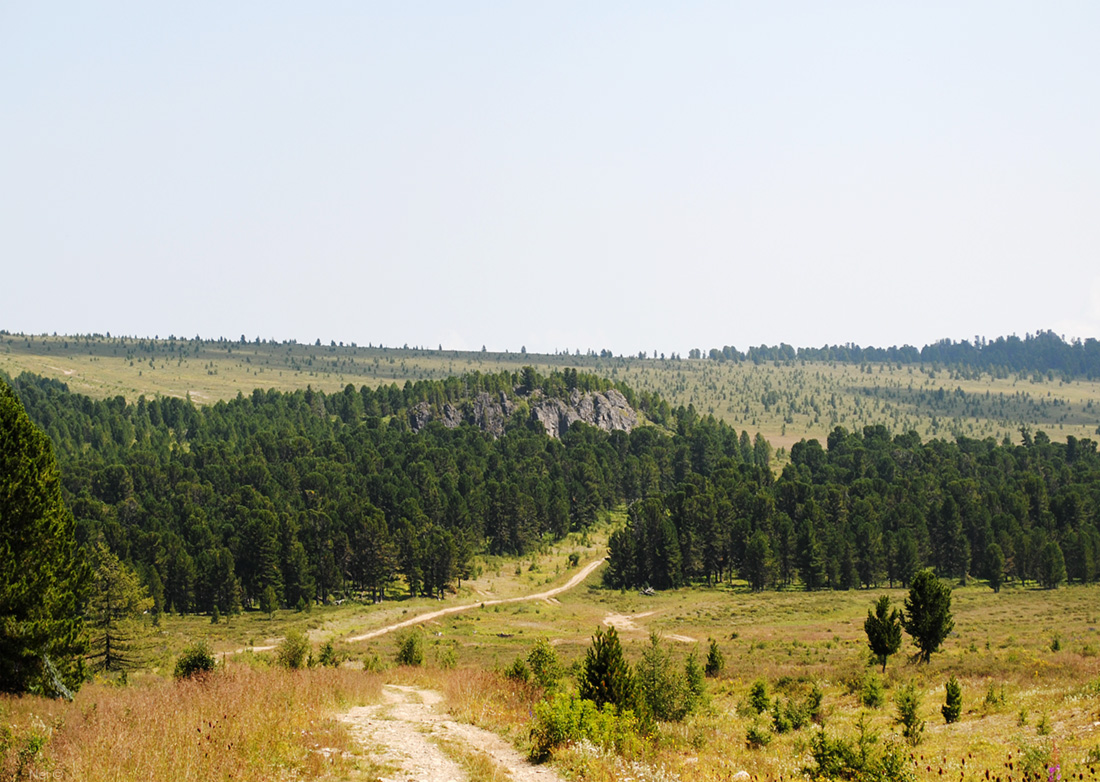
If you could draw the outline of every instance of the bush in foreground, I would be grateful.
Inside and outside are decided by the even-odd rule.
[[[204,641],[200,641],[187,646],[175,663],[174,676],[177,680],[204,676],[214,671],[216,664],[215,658],[208,644]]]
[[[276,650],[276,660],[281,667],[292,670],[300,669],[305,666],[307,657],[310,651],[310,646],[307,638],[301,631],[293,630],[288,633]]]
[[[624,754],[636,748],[640,743],[638,722],[631,710],[620,711],[609,703],[600,708],[593,701],[579,698],[575,695],[552,694],[548,699],[537,703],[534,708],[535,720],[531,732],[531,758],[540,761],[548,759],[554,749],[575,742],[586,740],[604,749]]]
[[[811,740],[811,756],[813,764],[802,770],[811,779],[855,780],[859,782],[912,782],[915,778],[912,764],[904,750],[895,743],[889,742],[879,751],[878,744],[878,735],[868,730],[862,716],[857,724],[858,734],[854,740],[841,737],[830,738],[823,729],[818,731]]]
[[[397,665],[420,666],[424,663],[424,645],[422,635],[414,630],[404,634],[398,638],[398,649],[396,655]]]

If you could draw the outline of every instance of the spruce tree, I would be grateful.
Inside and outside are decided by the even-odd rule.
[[[945,704],[941,708],[941,712],[947,724],[956,722],[961,714],[962,704],[962,693],[961,686],[954,675],[945,684],[946,695],[945,700]]]
[[[587,651],[579,684],[580,695],[582,699],[594,701],[598,707],[609,703],[619,708],[627,709],[634,708],[636,700],[634,676],[629,664],[625,661],[619,639],[615,628],[611,626],[605,634],[602,630],[597,630],[592,642],[592,646]]]
[[[936,651],[954,627],[951,611],[951,589],[937,577],[932,569],[925,569],[918,572],[914,578],[908,596],[905,600],[901,623],[919,650],[917,657],[920,662],[928,662],[932,653]]]
[[[868,641],[868,645],[876,659],[881,665],[884,673],[889,656],[897,652],[901,643],[901,631],[900,614],[896,608],[891,611],[889,595],[882,595],[875,604],[874,610],[869,610],[864,626]]]
[[[84,632],[82,610],[88,579],[88,569],[75,543],[73,517],[62,500],[60,479],[48,437],[31,422],[12,389],[0,380],[0,690],[11,692],[31,691],[51,695],[68,695],[83,679]]]

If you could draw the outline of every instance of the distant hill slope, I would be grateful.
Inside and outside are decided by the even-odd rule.
[[[1095,436],[1100,425],[1100,384],[1076,372],[1067,377],[1059,370],[1010,370],[1003,364],[987,371],[966,363],[939,363],[974,353],[973,343],[940,343],[894,361],[891,353],[851,346],[818,349],[758,348],[719,359],[624,357],[601,353],[545,354],[479,352],[288,343],[259,340],[141,339],[90,336],[68,337],[19,336],[0,332],[0,370],[14,377],[24,371],[64,380],[72,390],[100,399],[122,396],[133,403],[142,395],[187,398],[203,406],[260,388],[289,392],[308,387],[331,394],[351,385],[357,390],[477,373],[521,372],[526,365],[545,375],[571,368],[632,387],[638,397],[666,399],[668,407],[691,406],[739,429],[763,433],[775,446],[788,448],[802,437],[825,438],[836,424],[853,429],[882,424],[895,434],[913,430],[925,437],[957,436],[1019,440],[1021,427],[1044,428],[1055,441]],[[977,351],[984,361],[1002,354],[1012,359],[1016,342],[1022,352],[1033,356],[1088,353],[1093,342],[1065,343],[1047,331],[1037,335],[993,340]],[[447,420],[444,410],[430,410],[432,419]],[[935,361],[906,363],[921,353]]]

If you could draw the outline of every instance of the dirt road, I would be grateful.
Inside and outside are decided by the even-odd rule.
[[[548,767],[533,765],[499,736],[479,728],[454,721],[439,708],[442,697],[438,692],[406,686],[385,685],[383,689],[384,704],[354,708],[338,717],[348,726],[351,733],[364,746],[381,748],[370,756],[373,762],[400,770],[396,775],[382,780],[429,782],[461,782],[468,778],[464,770],[439,747],[439,740],[461,744],[465,750],[485,755],[514,782],[563,782],[560,776]]]
[[[604,562],[604,557],[589,563],[577,573],[564,585],[542,592],[513,598],[495,599],[453,606],[422,614],[385,627],[345,639],[348,642],[357,642],[371,639],[394,631],[456,613],[480,607],[514,603],[537,600],[547,600],[575,587],[582,582],[597,568]]]

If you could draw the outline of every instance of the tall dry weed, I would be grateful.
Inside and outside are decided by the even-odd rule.
[[[95,684],[84,687],[71,704],[26,697],[0,703],[6,722],[23,731],[42,725],[49,734],[40,751],[34,778],[88,782],[115,782],[119,780],[147,780],[154,782],[225,779],[259,782],[289,776],[308,779],[343,770],[350,741],[344,728],[331,715],[344,705],[377,701],[381,686],[377,676],[352,670],[256,671],[244,666],[233,666],[203,680],[168,681],[156,680],[122,688]]]

